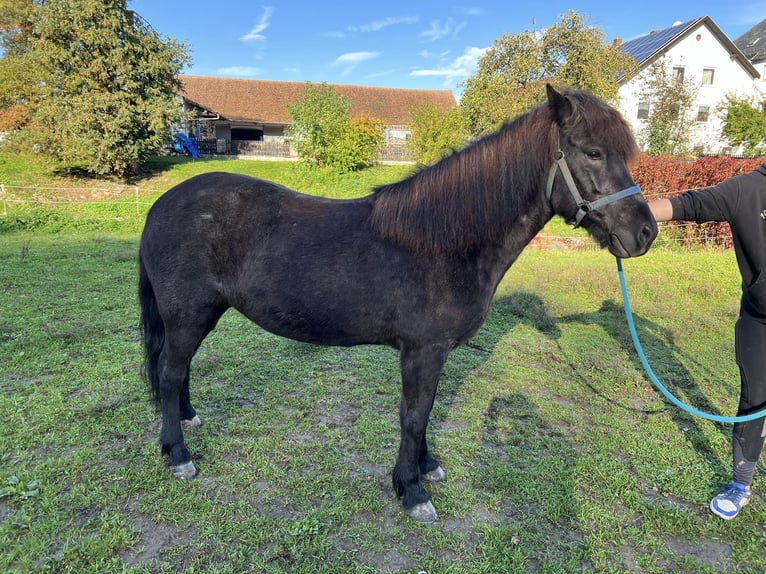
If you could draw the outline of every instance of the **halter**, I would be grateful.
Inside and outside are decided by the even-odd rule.
[[[582,220],[590,211],[598,209],[608,204],[632,195],[641,193],[640,188],[635,185],[592,202],[583,199],[578,191],[573,178],[564,157],[564,152],[558,149],[556,163],[552,166],[548,176],[546,188],[546,197],[550,203],[552,193],[553,185],[557,171],[560,169],[570,192],[578,207],[578,211],[574,217],[566,222],[572,224],[575,228],[579,227]]]

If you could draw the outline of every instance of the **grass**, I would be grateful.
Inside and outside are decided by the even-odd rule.
[[[398,370],[396,353],[380,346],[339,349],[310,346],[274,337],[229,311],[194,359],[192,388],[204,426],[186,434],[201,475],[190,483],[172,480],[156,448],[160,424],[141,380],[135,290],[137,237],[8,234],[0,245],[4,308],[0,323],[0,480],[1,572],[456,572],[763,572],[766,510],[760,497],[732,524],[707,512],[708,499],[728,476],[730,427],[694,418],[666,405],[642,373],[625,325],[613,259],[600,251],[526,251],[504,279],[488,321],[469,345],[454,352],[447,363],[432,416],[431,440],[448,473],[448,482],[429,487],[441,519],[433,526],[414,524],[401,514],[389,482],[398,443]],[[731,334],[737,311],[738,277],[731,253],[658,251],[624,263],[639,333],[655,372],[678,393],[698,407],[724,414],[735,410],[738,384]],[[755,491],[765,478],[759,469]]]
[[[230,311],[201,347],[192,365],[192,393],[204,426],[186,433],[200,475],[189,483],[172,480],[157,451],[160,423],[141,378],[136,281],[138,233],[144,210],[163,190],[195,174],[214,169],[245,172],[318,195],[352,197],[409,172],[410,166],[381,167],[351,176],[313,175],[297,165],[265,162],[163,158],[155,161],[139,181],[141,207],[91,197],[85,202],[9,214],[0,223],[0,297],[0,572],[291,572],[568,573],[766,572],[763,468],[757,470],[754,501],[735,522],[724,522],[707,512],[708,500],[729,477],[731,426],[696,419],[668,405],[651,386],[634,352],[623,313],[613,258],[601,251],[527,250],[504,278],[487,321],[471,343],[452,353],[443,374],[431,419],[430,440],[448,473],[448,482],[428,487],[441,519],[430,527],[413,523],[402,514],[389,483],[398,445],[399,372],[396,352],[383,347],[327,348],[295,343],[267,333]],[[624,262],[638,332],[655,373],[681,398],[706,411],[731,415],[736,409],[738,374],[733,355],[733,326],[737,314],[739,279],[732,252],[654,248],[647,256]],[[104,181],[79,180],[41,159],[0,158],[0,183],[102,188]],[[553,234],[571,233],[558,219],[546,231]]]

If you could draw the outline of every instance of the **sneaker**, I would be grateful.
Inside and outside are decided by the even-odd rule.
[[[749,503],[750,499],[751,491],[750,487],[738,482],[731,482],[724,487],[720,494],[713,498],[710,504],[710,508],[713,513],[722,518],[728,520],[732,519],[737,516],[741,509]]]

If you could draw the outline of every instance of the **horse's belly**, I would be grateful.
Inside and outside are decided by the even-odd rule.
[[[276,335],[303,342],[331,346],[351,346],[365,344],[389,344],[382,335],[382,330],[376,327],[377,322],[363,315],[356,318],[344,312],[333,312],[331,308],[321,307],[309,310],[303,309],[273,307],[269,309],[251,310],[241,310],[247,317],[262,328]]]

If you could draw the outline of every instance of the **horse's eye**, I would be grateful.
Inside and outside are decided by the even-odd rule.
[[[587,157],[592,160],[598,160],[602,158],[601,152],[598,150],[593,149],[595,150],[591,150],[586,153]]]

